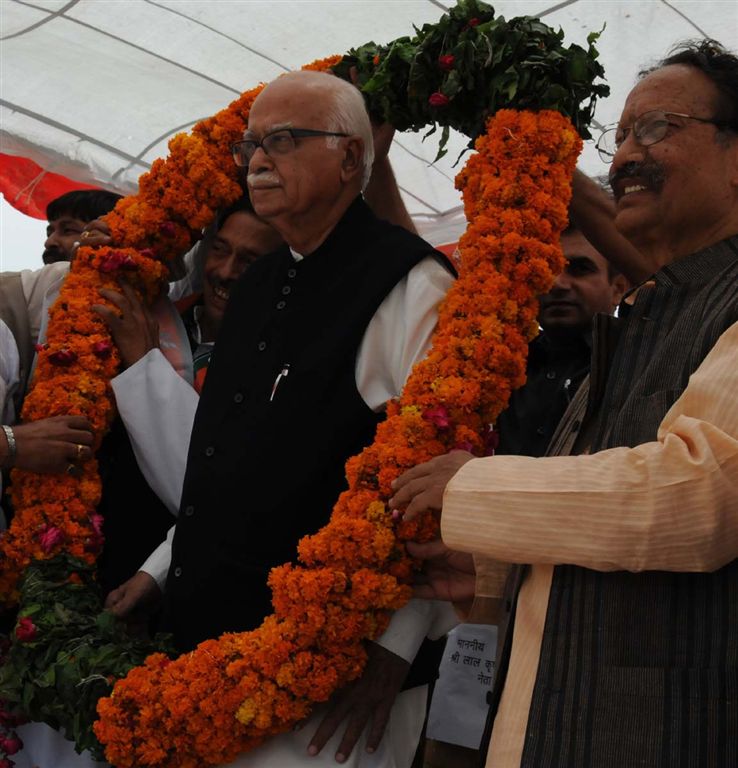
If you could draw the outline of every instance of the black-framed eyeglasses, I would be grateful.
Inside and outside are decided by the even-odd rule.
[[[248,138],[234,143],[231,148],[235,164],[240,167],[247,167],[257,148],[261,147],[267,155],[272,156],[286,155],[293,151],[296,145],[296,139],[319,136],[348,137],[347,133],[308,129],[292,128],[281,128],[266,135],[260,140]]]
[[[714,125],[723,128],[728,124],[713,120],[680,113],[669,112],[658,110],[652,110],[637,116],[630,129],[623,129],[618,126],[609,127],[603,131],[596,144],[600,159],[607,164],[611,163],[617,150],[624,141],[631,129],[638,144],[644,147],[653,145],[664,139],[670,126],[675,125],[668,118],[675,117],[693,120]]]

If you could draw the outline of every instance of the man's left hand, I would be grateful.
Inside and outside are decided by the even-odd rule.
[[[451,550],[438,538],[437,540],[421,543],[410,541],[406,543],[407,551],[413,557],[424,561],[422,571],[416,576],[414,594],[416,598],[450,601],[460,616],[468,616],[475,595],[476,573],[473,556],[468,553]]]
[[[369,643],[368,661],[361,677],[336,693],[331,702],[330,707],[309,745],[308,752],[312,756],[319,753],[345,719],[347,728],[335,756],[337,763],[343,763],[348,758],[365,727],[371,722],[366,743],[367,752],[374,752],[382,739],[392,707],[410,668],[410,663],[375,643]]]
[[[375,162],[379,161],[383,161],[387,158],[395,133],[395,128],[389,122],[379,123],[372,122],[372,128],[375,156]]]
[[[373,118],[371,122],[373,138],[374,152],[374,163],[383,161],[387,158],[395,133],[395,128],[388,122],[376,122]],[[357,68],[353,65],[349,71],[349,75],[353,84],[360,90],[358,82],[359,77]]]
[[[107,325],[120,353],[124,366],[129,367],[137,362],[152,349],[159,347],[159,329],[157,321],[136,293],[133,287],[124,281],[120,281],[121,292],[100,288],[100,295],[109,301],[116,309],[100,304],[93,305],[92,309],[100,315]]]
[[[96,219],[87,223],[81,234],[79,241],[74,244],[73,251],[76,256],[76,249],[81,246],[90,247],[94,248],[104,246],[108,246],[113,244],[110,229],[104,220],[100,219]]]
[[[411,469],[404,473],[392,483],[394,495],[389,501],[390,508],[399,510],[405,507],[404,520],[410,520],[426,510],[441,513],[443,494],[448,483],[463,465],[475,457],[471,453],[460,450],[454,450],[446,454],[435,458]]]

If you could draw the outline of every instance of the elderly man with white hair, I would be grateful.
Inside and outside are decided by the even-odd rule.
[[[374,152],[371,125],[360,93],[351,85],[326,73],[288,73],[267,86],[252,106],[248,129],[233,149],[235,162],[248,170],[248,183],[255,212],[282,235],[286,245],[253,263],[232,291],[194,421],[164,598],[164,622],[182,652],[226,631],[245,631],[258,626],[271,609],[267,579],[270,568],[295,558],[298,540],[327,523],[333,504],[345,486],[344,462],[371,442],[387,401],[398,395],[414,363],[426,353],[437,319],[437,306],[453,280],[452,269],[441,254],[411,232],[376,218],[361,196],[371,173]],[[315,725],[277,738],[239,760],[238,765],[279,766],[347,762],[357,766],[409,767],[415,754],[425,714],[426,685],[434,673],[407,673],[424,637],[440,635],[454,623],[453,614],[436,601],[415,600],[395,615],[386,633],[370,648],[366,675],[314,716]],[[416,686],[399,693],[408,677]]]

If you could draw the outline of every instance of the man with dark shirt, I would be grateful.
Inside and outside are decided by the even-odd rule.
[[[589,372],[591,352],[591,329],[593,317],[599,313],[612,314],[627,287],[627,282],[573,225],[562,234],[561,243],[567,262],[565,269],[556,279],[550,292],[540,297],[539,323],[543,331],[529,345],[526,384],[512,395],[508,409],[501,415],[496,425],[500,440],[496,454],[543,456],[559,421],[577,389]]]

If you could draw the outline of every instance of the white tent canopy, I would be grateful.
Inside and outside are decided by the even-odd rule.
[[[168,138],[221,109],[245,89],[309,62],[373,40],[382,43],[413,32],[412,26],[436,21],[453,2],[437,0],[1,0],[0,152],[30,158],[47,170],[81,181],[128,193],[135,190],[137,179],[155,158],[166,155]],[[618,0],[509,0],[492,4],[502,16],[534,15],[565,31],[565,41],[586,46],[587,33],[606,27],[598,45],[612,95],[598,104],[595,123],[602,125],[614,122],[639,69],[666,54],[675,41],[703,36],[714,37],[733,49],[738,48],[738,1],[646,0],[625,2]],[[396,138],[391,157],[407,207],[427,238],[436,243],[454,241],[464,226],[459,195],[453,188],[454,162],[468,140],[458,134],[450,139],[448,156],[431,165],[437,146],[434,136],[422,144],[420,135],[405,134]],[[580,164],[591,175],[605,171],[590,141]]]

